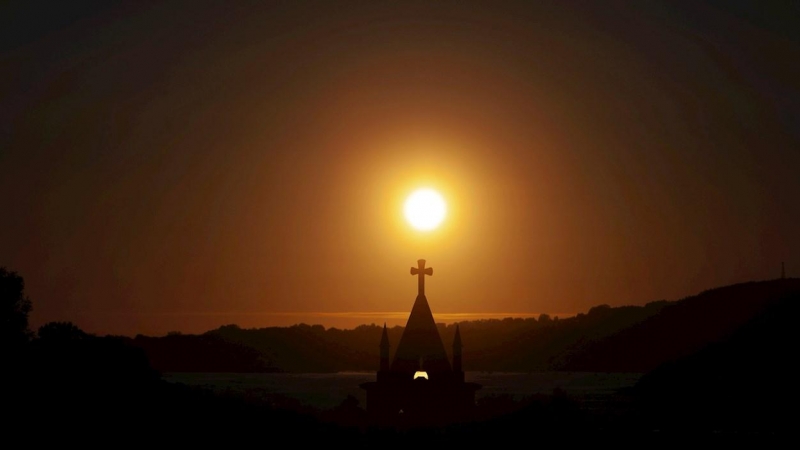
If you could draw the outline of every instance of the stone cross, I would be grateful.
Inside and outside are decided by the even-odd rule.
[[[426,261],[423,259],[418,260],[418,267],[411,267],[411,275],[418,275],[418,295],[424,295],[424,276],[427,275],[432,276],[433,273],[432,268],[425,268]]]

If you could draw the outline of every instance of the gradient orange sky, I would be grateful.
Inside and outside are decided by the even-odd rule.
[[[470,2],[294,2],[232,6],[218,2],[78,2],[53,6],[45,15],[23,2],[5,7],[0,53],[0,264],[22,275],[34,306],[33,325],[68,319],[90,332],[124,334],[204,331],[228,323],[257,327],[305,322],[342,327],[375,322],[403,323],[417,292],[408,268],[424,257],[435,272],[425,285],[437,321],[509,315],[571,315],[601,303],[620,305],[679,298],[722,284],[776,277],[784,260],[790,273],[800,271],[800,38],[778,9],[757,9],[728,2],[501,2],[481,5]],[[413,231],[402,218],[402,201],[416,186],[436,187],[447,198],[449,214],[442,228],[427,234]]]

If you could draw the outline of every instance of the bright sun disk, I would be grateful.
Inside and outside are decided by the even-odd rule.
[[[444,219],[446,214],[446,204],[442,196],[435,190],[428,188],[415,190],[407,199],[404,206],[405,216],[411,226],[420,231],[429,231],[434,229],[439,226]]]

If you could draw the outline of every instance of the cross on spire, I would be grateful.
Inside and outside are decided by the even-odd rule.
[[[411,275],[418,275],[418,295],[424,296],[424,276],[427,275],[432,276],[433,272],[431,267],[427,268],[425,266],[426,261],[423,259],[418,259],[418,267],[411,267]]]

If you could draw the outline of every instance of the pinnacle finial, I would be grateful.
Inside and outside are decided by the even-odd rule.
[[[388,348],[389,346],[388,331],[385,322],[384,325],[381,339],[380,346],[382,348]]]

